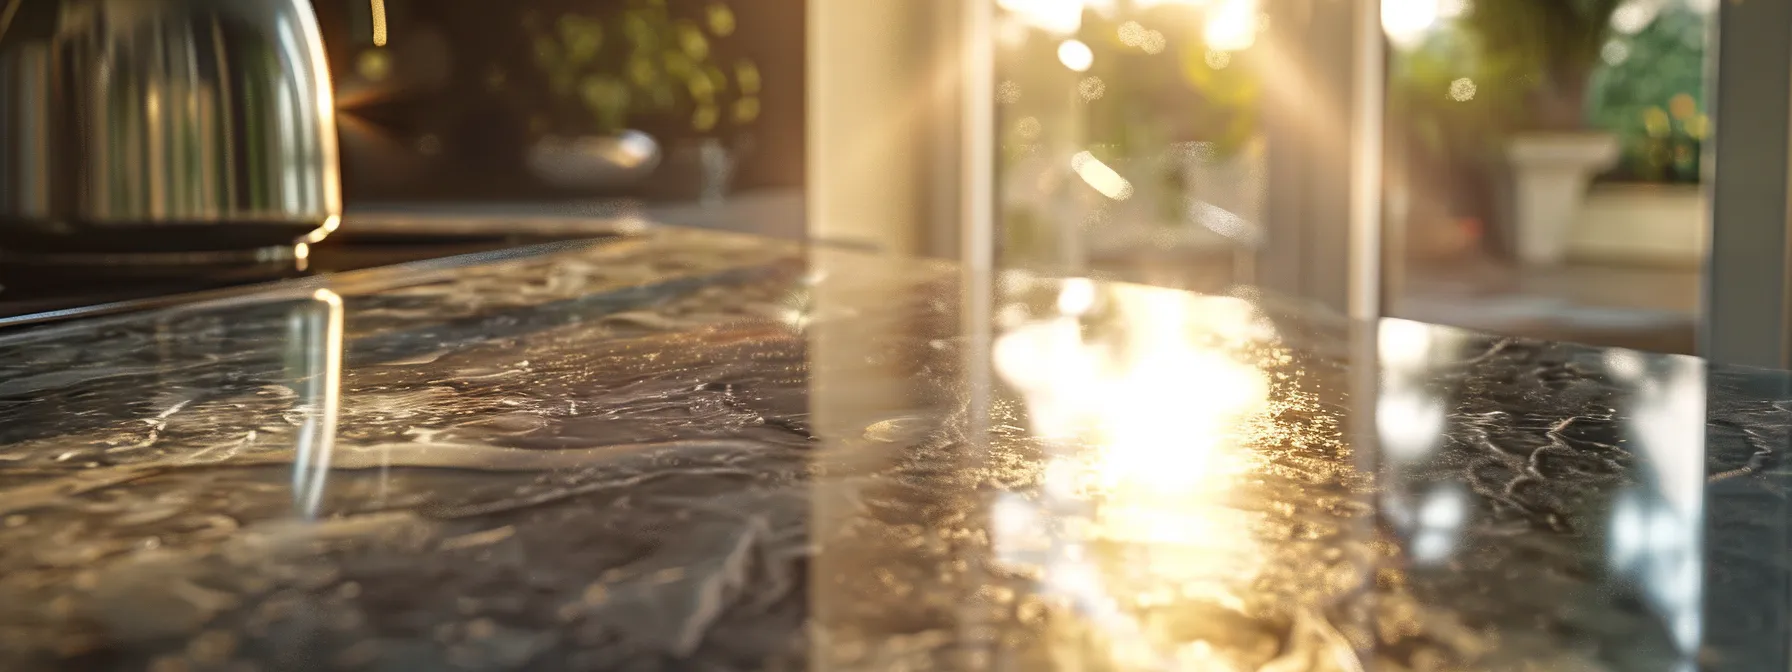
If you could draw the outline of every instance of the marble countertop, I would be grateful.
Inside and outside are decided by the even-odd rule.
[[[1785,670],[1789,581],[1786,451],[1792,386],[1784,373],[1709,367],[1693,358],[1491,337],[1399,320],[1352,325],[1255,296],[1203,296],[1148,287],[1003,274],[990,320],[962,320],[953,267],[711,232],[657,230],[635,238],[475,266],[367,273],[165,310],[55,325],[0,336],[0,670],[657,670],[799,669],[1208,670]]]

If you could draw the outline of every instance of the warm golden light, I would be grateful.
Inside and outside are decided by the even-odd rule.
[[[297,439],[292,478],[294,501],[298,511],[305,519],[314,519],[319,515],[334,453],[340,409],[344,307],[343,297],[328,289],[317,289],[311,297],[322,305],[324,318],[317,350],[305,353],[313,358],[301,384],[308,392],[304,416]]]
[[[1263,464],[1257,448],[1271,424],[1270,373],[1250,346],[1274,341],[1275,334],[1250,303],[1225,297],[1194,297],[1172,290],[1126,285],[1100,287],[1082,278],[1061,281],[1055,300],[1058,317],[1022,324],[998,338],[994,354],[995,370],[1025,398],[1032,432],[1052,445],[1040,485],[1052,511],[1087,510],[1086,517],[1069,526],[1076,542],[1053,547],[1029,535],[1040,515],[1018,500],[997,507],[996,541],[1006,556],[1038,559],[1046,592],[1067,601],[1081,621],[1103,633],[1112,662],[1125,669],[1161,669],[1166,659],[1220,663],[1198,651],[1203,642],[1165,641],[1152,625],[1152,610],[1192,600],[1237,610],[1265,562],[1266,551],[1254,530],[1260,515],[1227,504],[1236,487]],[[1229,669],[1201,664],[1189,669]]]
[[[388,38],[387,20],[384,0],[370,0],[370,9],[372,25],[372,39],[375,46],[386,46]]]
[[[1203,38],[1209,48],[1222,51],[1239,51],[1250,48],[1254,44],[1259,27],[1259,9],[1256,0],[1217,0],[1217,4],[1209,8],[1203,32]]]
[[[1152,54],[1161,53],[1167,45],[1165,37],[1160,31],[1148,29],[1136,21],[1128,21],[1118,29],[1118,35],[1122,43],[1127,46],[1137,47],[1146,52]]]
[[[320,227],[306,236],[303,243],[316,243],[320,242],[331,233],[337,230],[340,225],[340,215],[331,215],[324,220]]]
[[[1097,159],[1088,151],[1078,153],[1072,157],[1071,167],[1088,185],[1109,198],[1116,200],[1126,200],[1134,194],[1133,185],[1111,168]]]
[[[1092,76],[1082,79],[1078,84],[1078,91],[1081,98],[1086,101],[1092,101],[1100,99],[1105,95],[1106,89],[1106,84],[1101,78]]]
[[[1043,134],[1043,125],[1037,117],[1028,116],[1022,118],[1017,122],[1015,127],[1017,136],[1021,139],[1029,142],[1037,140]]]
[[[1060,61],[1065,67],[1077,72],[1085,72],[1093,66],[1094,53],[1088,45],[1078,40],[1064,40],[1058,47],[1057,54]]]
[[[1144,41],[1147,31],[1141,24],[1135,21],[1128,21],[1121,25],[1117,32],[1122,44],[1129,46],[1140,46]]]
[[[1453,81],[1450,86],[1448,95],[1450,99],[1459,102],[1466,102],[1474,99],[1477,92],[1477,87],[1474,81],[1468,78],[1460,78]]]
[[[1416,46],[1440,19],[1439,0],[1384,0],[1381,6],[1381,21],[1383,29],[1391,42],[1398,46],[1405,47]]]
[[[1018,102],[1021,98],[1022,92],[1018,83],[1011,80],[1006,80],[997,85],[996,91],[996,100],[1002,104],[1013,104]]]
[[[1076,33],[1081,26],[1084,7],[1082,0],[997,0],[997,6],[1025,24],[1056,35],[1068,35]]]
[[[376,83],[381,82],[387,78],[391,70],[391,59],[384,49],[374,48],[365,51],[358,55],[356,61],[356,72],[363,80]]]
[[[1058,296],[1057,303],[1058,310],[1065,315],[1081,315],[1086,313],[1093,307],[1096,297],[1096,289],[1093,281],[1086,278],[1072,278],[1064,281]]]
[[[1139,46],[1145,52],[1149,54],[1158,54],[1163,52],[1167,47],[1167,41],[1164,35],[1160,31],[1152,30],[1147,32]]]

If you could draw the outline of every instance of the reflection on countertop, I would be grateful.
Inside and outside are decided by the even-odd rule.
[[[1491,337],[1393,319],[1372,326],[1330,320],[1256,296],[1208,296],[1130,285],[1004,274],[988,352],[967,352],[953,267],[718,233],[665,229],[611,244],[462,268],[402,272],[350,286],[281,290],[184,308],[58,325],[0,336],[0,666],[10,670],[394,669],[1639,670],[1784,669],[1787,565],[1785,374],[1707,368],[1692,358]]]
[[[350,216],[360,215],[382,218],[423,215],[419,226],[426,228],[437,225],[443,217],[455,218],[474,217],[498,220],[520,217],[612,219],[635,219],[676,226],[744,233],[790,240],[801,240],[807,234],[803,191],[793,189],[762,189],[736,193],[717,203],[650,201],[631,199],[614,199],[537,202],[459,203],[385,203],[359,204],[352,208]],[[387,232],[401,233],[404,226],[386,226]],[[558,234],[564,232],[544,227],[542,233]]]

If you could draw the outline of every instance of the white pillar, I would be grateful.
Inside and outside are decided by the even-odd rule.
[[[1707,79],[1713,111],[1713,141],[1707,145],[1706,187],[1712,206],[1710,255],[1706,267],[1705,322],[1698,341],[1701,354],[1716,362],[1776,368],[1792,368],[1792,310],[1788,258],[1792,245],[1787,233],[1792,199],[1792,165],[1787,158],[1792,146],[1792,39],[1792,2],[1722,2],[1717,4],[1717,27]]]
[[[957,244],[959,145],[960,46],[957,37],[960,7],[957,1],[864,2],[856,0],[808,0],[806,23],[806,149],[808,232],[812,239],[907,254],[952,254]]]

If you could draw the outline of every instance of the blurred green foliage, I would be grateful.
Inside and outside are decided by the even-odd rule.
[[[1424,150],[1434,152],[1480,153],[1500,151],[1504,133],[1510,130],[1523,107],[1522,90],[1512,78],[1490,77],[1473,36],[1458,25],[1445,25],[1414,48],[1389,58],[1388,124]],[[1474,95],[1461,101],[1449,95],[1458,79],[1473,82]]]
[[[1698,155],[1710,129],[1704,106],[1705,44],[1708,27],[1707,17],[1680,6],[1669,6],[1646,28],[1632,36],[1614,38],[1607,47],[1608,64],[1598,69],[1593,79],[1589,113],[1595,126],[1619,134],[1624,152],[1621,164],[1611,177],[1624,180],[1694,182],[1699,180]]]
[[[1130,156],[1159,150],[1167,143],[1186,141],[1213,142],[1223,153],[1244,145],[1255,133],[1260,83],[1248,64],[1252,51],[1225,54],[1222,60],[1211,59],[1201,36],[1201,14],[1198,8],[1168,3],[1142,11],[1109,16],[1087,10],[1075,38],[1087,44],[1096,55],[1090,71],[1072,74],[1059,64],[1056,51],[1061,39],[1036,30],[1021,45],[1002,51],[999,76],[1023,94],[1006,105],[1014,116],[1044,115],[1050,124],[1064,104],[1083,106],[1085,123],[1081,129],[1087,140],[1113,155]],[[1123,39],[1123,29],[1151,34],[1152,49]]]
[[[1625,150],[1619,166],[1606,179],[1653,181],[1697,181],[1699,145],[1710,129],[1703,111],[1704,43],[1709,18],[1673,1],[1665,4],[1650,22],[1634,35],[1617,34],[1610,27],[1618,2],[1555,0],[1481,0],[1459,21],[1446,22],[1415,47],[1397,52],[1390,60],[1388,121],[1407,141],[1408,159],[1423,172],[1481,174],[1503,162],[1504,143],[1515,131],[1595,129],[1617,133]],[[1474,83],[1474,97],[1458,101],[1449,95],[1453,83],[1463,78]]]
[[[1188,157],[1172,149],[1200,142],[1207,161],[1224,161],[1245,147],[1259,133],[1261,82],[1251,62],[1257,51],[1211,52],[1203,38],[1204,8],[1182,3],[1165,3],[1143,9],[1128,9],[1108,14],[1086,9],[1074,38],[1088,45],[1095,57],[1087,72],[1073,72],[1060,63],[1057,51],[1065,36],[1029,28],[1025,40],[1007,43],[998,53],[999,100],[1004,121],[1004,171],[1038,160],[1040,148],[1086,150],[1124,173],[1141,195],[1131,200],[1157,208],[1152,221],[1174,226],[1186,223],[1187,213],[1182,194]],[[1005,209],[1003,249],[1027,258],[1053,258],[1062,253],[1048,204],[1032,201]],[[1064,137],[1072,138],[1074,148],[1063,147]]]
[[[716,57],[712,42],[730,36],[736,28],[732,9],[720,2],[710,3],[696,16],[676,16],[664,0],[627,0],[619,10],[598,14],[565,13],[548,21],[535,12],[525,16],[523,24],[533,37],[534,63],[546,73],[552,95],[563,105],[577,107],[591,124],[564,130],[576,132],[616,132],[628,127],[640,115],[678,115],[687,119],[691,129],[705,133],[752,124],[759,117],[760,74],[755,64],[746,58],[724,63]]]

